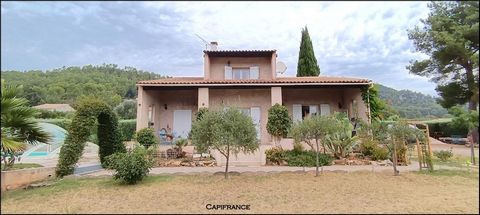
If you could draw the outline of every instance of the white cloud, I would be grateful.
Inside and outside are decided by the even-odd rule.
[[[323,75],[358,76],[368,78],[398,89],[411,89],[434,95],[434,85],[425,78],[409,74],[405,68],[411,59],[424,59],[426,55],[414,52],[412,41],[408,40],[407,31],[428,15],[427,2],[149,2],[133,3],[129,2],[73,3],[63,3],[9,4],[7,8],[2,3],[2,18],[8,17],[15,12],[24,19],[35,20],[39,16],[48,16],[71,17],[78,26],[59,26],[59,28],[69,28],[73,32],[81,28],[88,35],[97,35],[111,37],[108,45],[97,42],[103,40],[83,41],[75,38],[70,44],[77,46],[76,51],[58,53],[56,57],[70,59],[66,61],[77,65],[108,62],[136,67],[168,75],[188,75],[197,76],[203,74],[202,43],[194,34],[198,34],[210,41],[219,41],[219,49],[277,49],[280,60],[286,63],[288,68],[285,75],[295,76],[296,71],[301,28],[307,24],[317,58]],[[101,26],[92,27],[86,24],[94,22]],[[39,38],[44,41],[49,38]],[[42,51],[39,47],[36,52]],[[59,37],[63,35],[52,35]]]

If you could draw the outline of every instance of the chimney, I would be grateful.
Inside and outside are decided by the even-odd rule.
[[[210,50],[212,51],[216,51],[218,46],[218,43],[215,41],[214,41],[210,43]]]

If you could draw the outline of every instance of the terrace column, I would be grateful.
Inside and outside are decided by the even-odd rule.
[[[271,87],[271,104],[272,106],[276,104],[277,103],[281,105],[282,105],[282,88],[280,87]]]
[[[209,106],[209,88],[198,88],[198,109],[202,108],[208,108]]]
[[[137,86],[137,95],[138,93],[137,100],[137,112],[136,125],[136,129],[137,131],[143,128],[149,127],[148,126],[148,105],[144,93],[143,86]]]

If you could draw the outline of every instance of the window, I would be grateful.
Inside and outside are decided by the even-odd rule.
[[[243,114],[249,117],[251,117],[250,110],[250,108],[240,108],[240,110],[242,113]]]
[[[246,67],[239,67],[233,68],[229,66],[225,66],[225,80],[231,80],[254,79],[259,79],[259,68],[258,66]]]
[[[233,79],[235,80],[246,79],[250,79],[250,69],[248,68],[233,68],[232,71],[233,75]]]
[[[310,116],[317,115],[318,113],[318,105],[308,105],[294,104],[293,107],[293,119],[296,123],[296,121],[300,121]]]

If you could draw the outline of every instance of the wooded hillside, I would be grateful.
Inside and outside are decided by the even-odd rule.
[[[89,65],[81,67],[65,67],[44,72],[40,71],[29,71],[25,72],[15,71],[2,71],[0,76],[10,84],[23,85],[23,91],[20,96],[27,98],[32,106],[45,103],[66,103],[73,104],[77,99],[88,96],[97,96],[103,99],[111,105],[115,106],[120,103],[124,98],[136,98],[136,90],[135,83],[139,80],[157,79],[164,77],[160,75],[140,70],[130,67],[120,68],[115,65],[110,64],[106,65],[95,66]]]
[[[72,104],[80,98],[95,95],[107,101],[110,105],[115,106],[120,103],[123,99],[131,99],[136,97],[136,92],[135,83],[139,80],[143,80],[163,78],[164,76],[158,74],[135,69],[131,67],[120,68],[115,65],[104,65],[96,66],[88,65],[81,67],[65,67],[44,72],[40,71],[29,71],[25,72],[15,71],[2,71],[1,75],[8,83],[18,85],[23,85],[23,91],[21,95],[29,100],[31,106],[46,103],[67,103]],[[398,111],[401,117],[411,118],[430,117],[441,117],[447,114],[447,110],[441,107],[432,96],[426,95],[408,90],[397,90],[378,84],[380,98],[386,100],[394,109]]]

